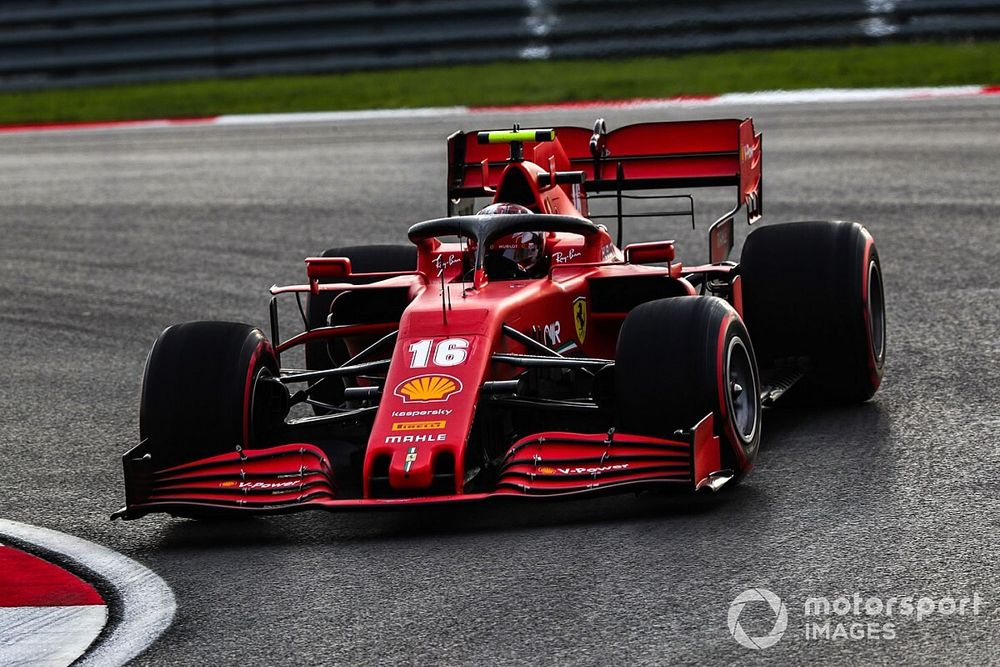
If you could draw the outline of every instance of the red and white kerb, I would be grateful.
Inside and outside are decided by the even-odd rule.
[[[107,621],[108,611],[105,601],[92,586],[64,569],[37,557],[11,547],[0,545],[0,665],[69,665],[82,655],[100,633]]]

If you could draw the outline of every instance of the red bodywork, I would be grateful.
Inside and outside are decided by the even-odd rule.
[[[527,382],[518,355],[538,356],[538,343],[564,357],[582,360],[590,374],[581,381],[597,393],[601,367],[614,361],[619,330],[629,309],[641,300],[695,293],[691,275],[729,276],[730,265],[720,263],[690,268],[675,260],[672,241],[619,248],[603,226],[586,233],[544,232],[549,269],[541,277],[495,280],[481,267],[470,267],[476,251],[465,238],[448,244],[435,237],[419,239],[416,271],[358,275],[347,258],[308,258],[306,284],[271,288],[272,295],[349,293],[356,304],[392,294],[406,303],[397,318],[371,322],[361,305],[343,323],[313,329],[274,344],[278,354],[300,345],[339,338],[353,357],[395,331],[395,342],[371,360],[383,363],[384,378],[358,377],[355,390],[368,393],[357,406],[355,459],[343,463],[336,453],[348,436],[316,436],[324,417],[302,418],[270,446],[236,450],[159,471],[143,455],[142,445],[125,455],[128,519],[155,511],[189,514],[211,510],[290,511],[307,508],[349,509],[481,500],[492,497],[563,497],[596,491],[651,487],[718,488],[720,441],[712,413],[698,424],[678,424],[670,440],[616,432],[613,413],[596,401],[562,400],[570,416],[532,416],[520,422],[504,415],[518,409],[531,415],[554,402],[521,389]],[[726,224],[742,206],[753,221],[761,207],[761,140],[749,119],[634,124],[609,133],[574,127],[555,128],[555,141],[523,143],[524,161],[508,159],[509,144],[480,144],[475,133],[453,135],[448,141],[450,209],[458,200],[481,197],[524,205],[536,213],[584,219],[593,193],[736,185],[736,207],[716,224]],[[741,308],[738,280],[727,297],[738,312]],[[309,438],[295,435],[311,428]]]

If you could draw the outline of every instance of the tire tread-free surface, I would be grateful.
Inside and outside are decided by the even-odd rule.
[[[149,439],[155,467],[160,468],[232,450],[237,446],[249,447],[244,434],[244,398],[248,374],[252,368],[270,362],[273,371],[273,360],[266,357],[258,359],[257,350],[265,341],[261,331],[249,325],[229,322],[199,321],[172,325],[163,331],[151,348],[144,373],[140,401],[140,439]]]
[[[739,338],[747,351],[752,371],[752,347],[747,333],[734,309],[718,297],[684,296],[646,302],[631,310],[623,323],[617,346],[615,370],[617,426],[625,432],[668,438],[677,430],[691,430],[710,412],[716,416],[716,432],[721,438],[722,468],[740,472],[747,456],[752,462],[760,442],[760,398],[752,402],[757,424],[747,442],[738,439],[730,418],[729,407],[722,397],[730,391],[726,352],[719,356],[719,338],[725,337],[724,347],[728,350],[731,338]],[[743,390],[759,397],[759,386],[754,386],[752,376]],[[734,447],[742,452],[738,459]]]
[[[876,360],[872,348],[866,316],[867,296],[863,286],[872,264],[879,266],[878,251],[869,245],[869,236],[861,224],[847,221],[804,221],[758,227],[748,237],[741,254],[740,269],[743,279],[744,315],[762,364],[807,363],[808,374],[791,389],[789,397],[798,396],[814,404],[849,403],[867,400],[877,389],[885,359]]]

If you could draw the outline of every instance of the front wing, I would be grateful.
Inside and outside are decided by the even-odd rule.
[[[156,471],[143,443],[123,455],[127,505],[111,517],[132,519],[157,511],[184,516],[233,513],[278,514],[312,509],[337,510],[388,509],[474,502],[500,498],[570,498],[606,492],[620,492],[662,487],[692,490],[717,490],[734,476],[731,470],[720,470],[720,440],[714,433],[714,415],[708,415],[692,430],[679,432],[671,440],[614,432],[595,434],[543,432],[520,439],[509,449],[498,472],[495,488],[491,492],[385,498],[342,497],[338,494],[337,473],[324,451],[314,444],[297,443],[256,450],[239,450]]]

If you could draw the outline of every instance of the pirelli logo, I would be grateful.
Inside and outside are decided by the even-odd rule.
[[[446,424],[446,420],[439,420],[436,421],[402,422],[396,422],[392,424],[392,431],[404,431],[427,430],[440,430],[445,428]]]

